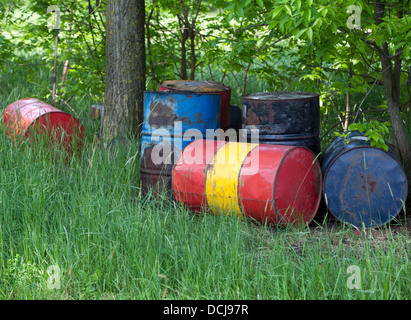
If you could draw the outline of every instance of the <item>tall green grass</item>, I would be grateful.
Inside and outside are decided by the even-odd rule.
[[[236,216],[214,215],[210,213],[194,214],[179,204],[160,196],[140,194],[138,144],[135,140],[127,148],[120,145],[112,152],[93,144],[94,133],[88,124],[85,128],[87,132],[83,152],[67,160],[64,154],[53,152],[41,142],[34,143],[26,139],[16,144],[9,138],[1,120],[0,125],[0,299],[278,299],[410,299],[410,239],[408,233],[392,231],[389,224],[379,232],[371,230],[360,232],[338,224],[330,231],[326,218],[311,228],[290,228],[261,225]],[[0,89],[0,103],[3,109],[10,102],[33,95],[37,89],[35,82],[27,87],[17,73],[7,79],[12,85]],[[351,266],[357,266],[360,277],[356,288],[351,289],[347,284],[352,274],[346,270]],[[90,101],[83,101],[77,108],[86,125]],[[52,266],[60,271],[60,288],[54,287],[53,277]],[[9,99],[7,90],[14,86],[15,92]]]
[[[388,228],[383,239],[369,231],[358,234],[351,229],[342,227],[333,232],[321,225],[316,229],[267,227],[236,217],[216,216],[209,213],[193,214],[180,205],[165,198],[141,195],[138,183],[138,159],[133,157],[138,150],[138,143],[133,143],[127,151],[121,147],[113,153],[86,143],[83,153],[69,162],[52,156],[44,146],[24,142],[17,145],[9,139],[1,128],[0,155],[0,298],[9,299],[408,299],[410,295],[409,237],[405,234],[392,234]],[[356,265],[361,271],[360,289],[347,288],[347,267]],[[47,268],[54,265],[61,269],[60,289],[49,289]]]

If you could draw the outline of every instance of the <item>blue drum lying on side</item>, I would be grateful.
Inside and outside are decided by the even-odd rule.
[[[387,152],[379,148],[371,147],[370,143],[362,133],[352,132],[347,136],[348,144],[340,137],[333,141],[324,154],[322,161],[323,185],[323,194],[329,211],[339,220],[359,228],[373,228],[381,226],[393,220],[401,211],[406,201],[408,190],[407,177],[401,164],[391,148]]]

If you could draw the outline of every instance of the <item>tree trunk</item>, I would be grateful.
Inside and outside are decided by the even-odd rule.
[[[402,158],[408,179],[411,179],[411,145],[408,139],[406,131],[401,117],[400,102],[400,91],[401,61],[399,55],[394,58],[390,57],[388,43],[384,43],[379,50],[382,70],[383,83],[389,113],[391,120],[393,135],[393,140],[396,145],[395,147],[399,150],[401,158]],[[374,1],[374,12],[376,24],[381,23],[385,10],[385,2]],[[393,65],[393,60],[394,62],[394,68]]]
[[[107,0],[106,5],[106,70],[103,126],[102,127],[104,144],[107,144],[115,138],[138,136],[143,118],[143,101],[145,86],[145,40],[144,36],[145,14],[145,5],[144,0]]]
[[[411,153],[411,148],[401,116],[400,106],[398,81],[397,77],[400,77],[400,73],[393,72],[392,64],[389,58],[388,46],[384,43],[384,53],[381,53],[381,65],[383,70],[382,75],[385,94],[387,100],[388,112],[391,118],[393,134],[397,147],[400,152],[407,169],[407,176],[410,177]]]
[[[195,34],[194,25],[190,28],[189,32],[190,44],[190,80],[195,80],[195,71],[196,65],[195,46]]]
[[[352,65],[351,58],[349,62],[348,79],[347,89],[346,98],[346,107],[345,116],[344,127],[344,131],[347,131],[348,129],[350,116],[351,110],[351,97],[350,90],[352,87],[352,85],[351,80],[353,71],[352,69]]]
[[[187,54],[186,43],[189,37],[188,30],[185,24],[185,18],[186,12],[184,12],[184,18],[179,15],[178,16],[179,25],[181,34],[182,35],[181,40],[181,59],[180,76],[182,80],[186,80],[188,79],[187,68]]]

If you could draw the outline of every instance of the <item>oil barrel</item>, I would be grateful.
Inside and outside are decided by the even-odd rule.
[[[319,125],[320,121],[319,94],[308,92],[258,92],[242,96],[242,129],[259,129],[259,143],[282,145],[299,146],[307,147],[317,155],[320,153]],[[250,135],[248,132],[248,142],[250,142]]]
[[[206,208],[207,202],[205,192],[205,174],[206,168],[213,158],[215,153],[227,141],[210,140],[197,140],[186,146],[182,154],[175,165],[172,174],[172,182],[174,198],[177,202],[181,202],[194,211],[201,211]]]
[[[165,192],[169,196],[171,193],[171,172],[174,164],[178,159],[183,149],[192,141],[198,139],[205,139],[208,128],[214,131],[220,127],[220,96],[200,93],[177,91],[144,91],[144,115],[142,129],[140,175],[141,182],[143,193],[147,193],[150,188],[159,193]]]
[[[230,128],[230,113],[231,91],[231,87],[218,82],[212,81],[183,80],[167,80],[160,83],[159,88],[160,91],[168,90],[169,91],[179,91],[194,92],[208,94],[212,94],[219,95],[221,99],[221,121],[220,128],[226,130]]]
[[[76,118],[51,105],[34,98],[24,98],[13,103],[6,107],[3,114],[4,123],[6,127],[6,132],[12,139],[41,137],[45,137],[51,145],[57,145],[70,152],[75,145],[79,151],[82,146],[83,134],[83,128]]]
[[[373,228],[381,226],[391,221],[398,215],[406,201],[408,190],[408,182],[403,168],[391,147],[386,151],[370,146],[370,142],[361,132],[350,132],[345,140],[341,137],[336,138],[326,150],[322,159],[323,191],[324,198],[329,211],[340,221],[351,225],[357,228]]]
[[[320,165],[313,152],[305,147],[237,142],[217,141],[219,142],[197,140],[186,147],[173,169],[173,191],[175,200],[183,203],[192,209],[209,208],[214,214],[240,215],[266,224],[307,224],[314,218],[321,200],[322,180]]]

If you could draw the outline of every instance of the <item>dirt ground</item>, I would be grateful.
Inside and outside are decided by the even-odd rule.
[[[377,236],[385,237],[386,233],[408,235],[406,236],[411,236],[411,201],[410,196],[407,200],[405,211],[403,210],[390,222],[380,227],[371,229],[367,229],[367,232]],[[322,201],[317,214],[309,226],[311,230],[320,230],[326,227],[328,231],[340,231],[344,224],[333,216],[327,209],[324,201]],[[360,230],[354,230],[354,233],[359,235],[364,231]]]

